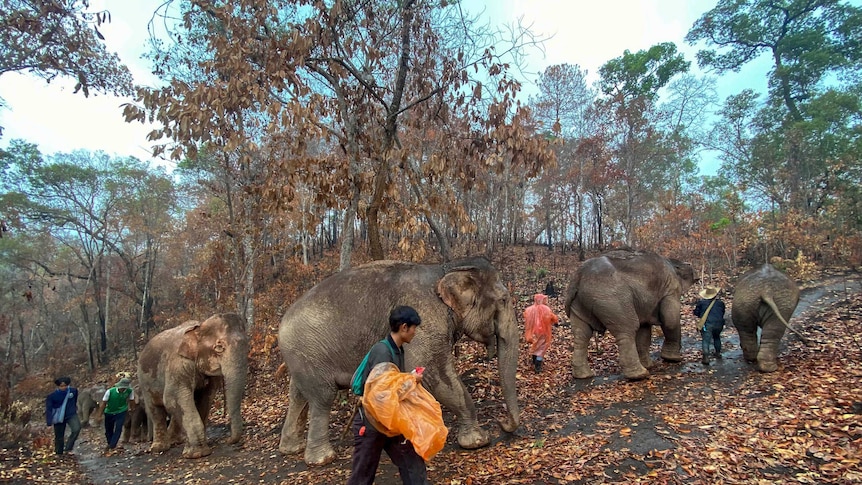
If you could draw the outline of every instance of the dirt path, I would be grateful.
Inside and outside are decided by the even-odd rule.
[[[464,372],[464,380],[474,395],[482,424],[498,435],[492,445],[479,451],[464,451],[451,444],[457,425],[447,416],[451,436],[446,448],[429,465],[429,476],[434,484],[463,485],[470,483],[570,483],[627,482],[626,476],[643,476],[669,466],[665,458],[673,450],[684,447],[712,432],[709,424],[697,426],[677,425],[674,418],[681,410],[715,412],[724,402],[740,400],[755,403],[774,391],[750,384],[760,376],[742,358],[736,333],[731,329],[724,331],[724,359],[704,367],[700,362],[700,340],[692,330],[683,336],[684,364],[657,363],[651,370],[650,380],[631,383],[621,379],[615,365],[615,348],[609,335],[602,340],[603,355],[592,355],[593,364],[602,363],[598,377],[587,380],[571,380],[564,349],[565,329],[561,329],[556,358],[552,353],[545,373],[537,375],[529,371],[526,356],[521,362],[518,375],[528,394],[518,395],[522,404],[522,427],[512,435],[502,434],[491,425],[499,412],[499,397],[482,395],[494,388],[479,362],[475,371]],[[337,442],[338,459],[328,466],[308,469],[298,456],[283,457],[277,450],[286,390],[275,384],[264,394],[272,397],[247,401],[244,415],[251,405],[244,444],[226,446],[227,422],[216,415],[207,435],[215,453],[195,462],[181,459],[181,446],[157,455],[148,452],[145,444],[131,444],[123,451],[107,457],[102,452],[104,437],[99,426],[84,429],[77,455],[93,484],[214,483],[345,483],[350,469],[351,438]],[[804,291],[791,323],[798,328],[801,322],[809,322],[836,300],[861,292],[859,274],[848,277],[834,277]],[[339,435],[346,421],[350,402],[341,402],[333,412],[332,436]],[[384,456],[376,484],[398,485],[397,472]],[[676,471],[684,474],[685,463],[676,463]],[[797,337],[785,335],[782,347]],[[775,473],[789,473],[795,470],[779,469]],[[593,475],[580,475],[587,469]]]

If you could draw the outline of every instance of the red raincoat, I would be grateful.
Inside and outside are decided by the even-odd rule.
[[[526,308],[524,312],[525,330],[525,337],[526,341],[531,343],[531,347],[530,351],[532,355],[543,357],[549,348],[551,341],[552,327],[559,319],[547,305],[548,296],[540,293],[534,295],[534,304]]]

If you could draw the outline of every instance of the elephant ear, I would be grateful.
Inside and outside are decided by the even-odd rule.
[[[178,354],[183,357],[189,359],[195,359],[197,356],[200,339],[200,324],[196,322],[195,324],[188,327],[185,331],[178,349]]]
[[[467,267],[459,267],[447,273],[438,281],[436,290],[438,295],[444,302],[448,306],[455,312],[459,319],[463,319],[467,312],[476,305],[478,294],[478,284],[473,274],[475,268]]]

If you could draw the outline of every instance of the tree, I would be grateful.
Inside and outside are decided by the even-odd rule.
[[[175,202],[172,181],[162,172],[150,171],[138,160],[112,158],[105,154],[80,151],[43,158],[34,145],[14,139],[4,157],[2,182],[8,191],[0,195],[0,209],[15,217],[10,222],[18,237],[29,237],[28,232],[48,235],[54,251],[38,252],[28,251],[17,254],[23,266],[34,265],[51,278],[66,279],[70,303],[79,306],[80,318],[71,320],[80,324],[91,361],[108,351],[108,292],[114,287],[140,307],[142,318],[148,327],[152,322],[152,268],[157,264],[158,241],[166,232]],[[113,255],[120,259],[127,285],[112,282],[109,278]],[[98,349],[91,346],[91,335],[97,335]],[[89,316],[95,309],[95,319]]]
[[[88,12],[89,0],[45,1],[7,0],[0,6],[0,75],[16,71],[26,71],[50,82],[58,76],[70,77],[76,80],[75,92],[80,91],[87,97],[91,89],[102,92],[127,95],[131,93],[132,77],[127,67],[121,64],[117,54],[107,52],[103,43],[104,38],[98,29],[100,24],[111,21],[109,11]]]
[[[463,17],[458,6],[427,1],[318,3],[300,9],[303,2],[270,2],[247,0],[220,6],[194,1],[184,15],[186,29],[198,22],[211,26],[204,37],[209,55],[189,60],[203,75],[191,82],[172,81],[169,87],[140,93],[141,106],[127,106],[127,119],[145,120],[150,113],[166,127],[153,133],[151,138],[172,137],[178,144],[167,147],[178,158],[184,151],[191,156],[204,144],[233,155],[240,165],[248,165],[256,148],[278,141],[278,151],[291,156],[272,162],[261,172],[267,177],[251,190],[277,206],[288,206],[298,186],[311,187],[321,202],[344,210],[342,237],[341,267],[349,266],[357,216],[366,224],[372,258],[383,258],[382,230],[424,229],[436,223],[412,224],[415,214],[404,212],[415,205],[395,203],[398,185],[414,176],[426,177],[433,173],[457,177],[466,157],[484,161],[487,168],[503,173],[506,163],[514,162],[530,172],[552,157],[542,140],[525,131],[524,112],[514,99],[520,85],[507,74],[507,68],[486,34],[473,32],[475,21]],[[460,130],[447,147],[408,136],[408,130],[436,126],[441,134],[456,126]],[[330,139],[339,151],[323,153],[324,161],[307,151],[307,140]],[[430,193],[412,191],[423,205],[433,200],[427,183],[414,179],[412,185]],[[463,211],[451,202],[440,207],[456,219]],[[442,151],[437,154],[422,152],[431,145]],[[311,166],[326,166],[327,172],[308,170]]]
[[[588,86],[586,80],[587,72],[576,65],[563,64],[547,67],[538,82],[539,94],[529,100],[536,118],[543,126],[545,134],[555,139],[554,149],[558,160],[557,167],[548,167],[537,182],[536,190],[540,192],[539,207],[544,209],[543,218],[547,244],[551,246],[555,226],[559,227],[559,239],[565,242],[572,226],[580,256],[585,256],[584,239],[584,209],[583,188],[584,159],[576,154],[577,144],[589,135],[591,118],[587,114],[595,99],[595,94]],[[554,224],[555,217],[561,219]]]
[[[847,176],[860,171],[859,131],[862,109],[859,86],[859,74],[862,70],[862,8],[834,0],[795,0],[784,2],[723,0],[696,22],[686,38],[690,43],[705,42],[707,47],[698,53],[699,64],[720,73],[738,69],[763,54],[769,55],[773,65],[769,75],[769,92],[764,104],[756,105],[753,93],[745,92],[728,100],[724,112],[727,126],[717,128],[722,151],[734,161],[730,166],[740,183],[753,187],[774,210],[799,213],[806,217],[821,217],[836,214],[831,210],[848,202],[853,207],[856,192]]]
[[[768,0],[720,0],[716,6],[698,19],[686,36],[686,41],[692,44],[702,41],[718,49],[703,49],[697,53],[699,66],[713,69],[719,74],[730,71],[738,71],[741,67],[765,53],[771,57],[773,64],[769,74],[770,97],[781,101],[794,121],[801,121],[806,117],[799,105],[811,99],[822,87],[823,82],[830,76],[840,79],[847,73],[858,73],[862,56],[862,9],[840,0],[794,0],[779,2]]]
[[[651,204],[666,187],[665,182],[671,175],[686,167],[680,162],[683,156],[673,148],[682,146],[673,139],[678,134],[662,132],[658,122],[662,114],[658,109],[656,101],[660,90],[675,76],[687,71],[689,64],[677,50],[673,43],[662,43],[634,53],[626,50],[622,56],[609,61],[600,68],[600,89],[606,97],[598,102],[605,114],[604,133],[612,151],[617,172],[622,174],[615,192],[616,202],[610,205],[621,212],[614,220],[620,225],[619,231],[626,244],[636,245],[634,227],[648,217]],[[693,170],[692,164],[688,162],[687,170]]]

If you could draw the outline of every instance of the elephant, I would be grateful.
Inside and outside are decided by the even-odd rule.
[[[156,452],[166,451],[174,443],[182,442],[183,434],[186,442],[182,455],[187,458],[198,458],[209,455],[212,451],[207,444],[205,427],[214,394],[224,385],[226,406],[230,417],[230,437],[227,442],[231,444],[241,441],[243,430],[241,403],[247,382],[249,342],[244,319],[235,313],[215,314],[203,322],[189,321],[155,335],[144,347],[138,360],[138,377],[146,413],[153,423],[153,441],[149,450]],[[170,428],[166,425],[170,417]]]
[[[619,364],[625,377],[631,381],[648,377],[651,364],[649,353],[653,325],[660,325],[664,335],[661,357],[668,362],[681,362],[681,297],[697,280],[692,266],[688,263],[664,257],[652,252],[627,249],[618,249],[585,261],[572,277],[569,283],[564,308],[570,320],[574,343],[572,357],[574,378],[584,379],[595,376],[587,361],[588,344],[594,331],[602,333],[608,329],[614,337],[619,350]]]
[[[89,426],[90,417],[94,415],[93,411],[97,410],[102,400],[107,389],[106,385],[100,384],[93,386],[79,389],[78,410],[78,417],[83,428]]]
[[[787,322],[791,317],[799,301],[799,289],[794,281],[768,263],[743,275],[738,281],[734,289],[731,312],[731,320],[738,333],[743,356],[748,362],[756,362],[756,369],[765,373],[777,370],[777,357],[780,343],[785,331],[785,327],[795,332]],[[757,334],[758,328],[762,329],[759,341]]]
[[[457,415],[459,426],[457,441],[462,448],[473,449],[490,444],[490,433],[479,426],[475,405],[455,367],[454,345],[462,335],[486,345],[489,357],[497,356],[501,387],[507,415],[497,421],[506,432],[514,432],[519,425],[516,380],[519,334],[511,298],[496,269],[484,257],[472,257],[441,264],[421,264],[393,261],[379,261],[341,271],[326,278],[298,299],[285,313],[279,327],[279,346],[290,375],[288,408],[278,448],[285,455],[305,450],[304,459],[308,465],[326,465],[336,457],[328,436],[330,409],[337,392],[348,388],[354,371],[372,345],[389,334],[388,315],[395,306],[408,305],[416,309],[422,321],[412,342],[405,345],[405,364],[408,368],[424,367],[423,384],[441,404]],[[303,439],[306,422],[308,426],[307,445]]]
[[[145,407],[140,397],[140,384],[135,383],[133,388],[136,404],[135,408],[130,410],[124,422],[122,435],[121,439],[123,443],[127,443],[131,441],[140,441],[143,439],[152,440],[152,428],[151,424],[147,418]]]

